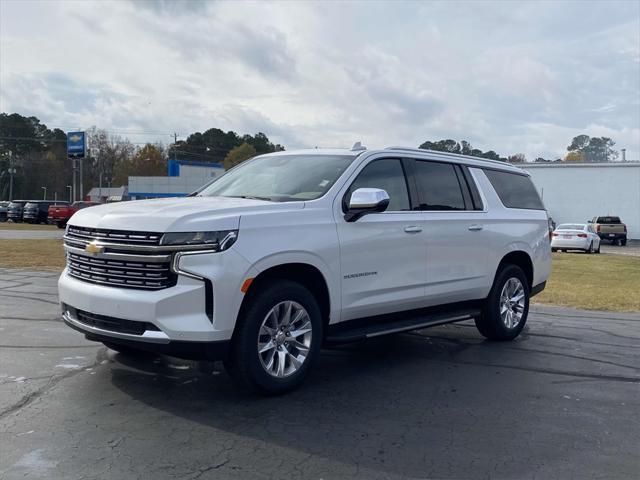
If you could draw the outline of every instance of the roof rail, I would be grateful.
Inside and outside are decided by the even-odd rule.
[[[461,158],[470,160],[486,162],[495,164],[512,166],[517,168],[517,167],[508,162],[484,158],[447,152],[437,151],[432,150],[409,147],[397,146],[390,146],[385,148],[385,150],[398,150],[414,152],[419,153],[427,153],[436,155],[444,157],[454,156],[458,158]]]

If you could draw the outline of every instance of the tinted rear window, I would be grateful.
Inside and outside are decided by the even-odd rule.
[[[557,227],[557,230],[584,230],[585,226],[584,224],[562,224]]]
[[[607,216],[605,217],[598,217],[596,223],[605,224],[620,224],[621,222],[620,218],[618,217],[611,216]]]
[[[498,195],[503,204],[509,208],[544,210],[544,206],[533,184],[528,176],[503,171],[489,170],[484,171]]]
[[[416,175],[418,184],[421,189],[421,197],[420,210],[465,210],[465,204],[460,184],[452,164],[427,161],[416,161],[415,164]]]

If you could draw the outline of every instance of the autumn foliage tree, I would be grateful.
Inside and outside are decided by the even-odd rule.
[[[224,160],[224,165],[225,171],[257,155],[256,149],[251,145],[247,143],[242,144],[233,148],[227,155]]]

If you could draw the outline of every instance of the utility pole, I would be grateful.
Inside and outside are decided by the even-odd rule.
[[[176,149],[177,139],[177,134],[178,133],[174,132],[174,152],[173,150],[174,156],[174,160],[177,160],[177,153]]]
[[[43,194],[43,200],[46,200],[47,188],[48,187],[44,186],[40,188],[42,189],[44,193]]]
[[[68,185],[65,187],[69,189],[69,202],[70,204],[73,203],[72,198],[72,185]]]

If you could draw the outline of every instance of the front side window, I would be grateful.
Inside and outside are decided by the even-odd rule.
[[[415,161],[416,180],[421,191],[420,210],[464,210],[465,206],[464,199],[460,184],[453,165],[451,164],[428,161]]]
[[[352,192],[359,188],[376,188],[385,190],[389,196],[390,202],[387,211],[401,211],[410,210],[410,206],[409,195],[404,171],[400,160],[396,159],[381,159],[369,163],[358,175],[356,179],[351,186],[346,196],[347,204]]]
[[[197,196],[218,196],[262,199],[275,202],[303,201],[316,199],[324,195],[356,157],[349,155],[275,155],[260,157],[241,164],[222,176],[198,193]]]

